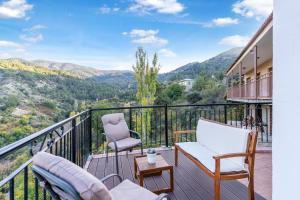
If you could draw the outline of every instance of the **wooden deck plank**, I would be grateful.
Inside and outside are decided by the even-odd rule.
[[[170,193],[171,200],[208,200],[213,199],[213,180],[200,170],[190,161],[180,154],[178,167],[174,167],[174,192]],[[221,200],[243,200],[248,199],[248,192],[246,186],[237,181],[222,181]],[[101,178],[111,173],[115,173],[115,157],[109,157],[109,161],[107,164],[104,158],[93,158],[87,170],[98,178]],[[134,155],[129,155],[128,158],[124,155],[120,155],[119,160],[120,174],[124,179],[128,179],[138,184],[138,182],[134,177],[134,172],[133,161]],[[166,187],[169,183],[169,176],[168,172],[164,172],[162,176],[150,177],[145,178],[145,188],[152,190],[155,190],[159,188]],[[161,153],[168,163],[173,165],[174,161],[174,151],[170,150],[168,151],[162,151]],[[115,181],[107,181],[105,184],[110,188],[119,183],[115,178]],[[256,193],[256,200],[263,200],[265,199]]]

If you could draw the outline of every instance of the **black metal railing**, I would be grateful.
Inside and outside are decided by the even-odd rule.
[[[11,144],[0,149],[0,165],[1,169],[0,178],[0,199],[42,199],[49,199],[49,194],[44,190],[42,191],[38,184],[37,180],[33,178],[32,173],[30,169],[33,155],[39,151],[45,151],[65,158],[82,167],[83,167],[91,151],[91,112],[88,110],[53,125]]]
[[[272,134],[272,107],[268,104],[200,104],[198,105],[168,105],[107,108],[98,108],[90,109],[67,119],[0,149],[0,199],[47,199],[49,195],[39,187],[37,180],[33,178],[31,170],[32,155],[39,151],[46,151],[53,154],[61,156],[82,167],[83,167],[91,154],[99,154],[104,152],[105,140],[103,134],[103,129],[101,118],[104,114],[120,112],[124,113],[129,128],[140,133],[144,147],[172,146],[174,143],[173,131],[177,130],[196,129],[198,119],[203,118],[216,121],[238,127],[257,130],[260,134],[260,142],[269,142]],[[184,139],[190,141],[195,141],[195,135],[184,135]]]
[[[105,137],[101,134],[104,132],[101,120],[101,117],[106,114],[111,113],[121,112],[125,114],[125,118],[130,129],[140,132],[144,147],[172,146],[174,143],[174,137],[173,133],[175,130],[196,129],[198,119],[201,118],[209,119],[237,127],[243,128],[254,129],[258,131],[260,135],[260,142],[265,143],[270,143],[272,115],[272,108],[270,104],[263,103],[255,104],[230,104],[209,104],[187,105],[167,105],[136,107],[103,108],[92,109],[93,120],[92,151],[94,153],[103,153],[104,151]]]

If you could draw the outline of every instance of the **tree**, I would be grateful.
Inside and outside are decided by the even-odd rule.
[[[135,73],[135,78],[137,82],[137,90],[136,97],[139,104],[143,106],[152,105],[155,100],[156,88],[158,83],[157,78],[159,70],[158,59],[157,55],[155,52],[152,62],[152,66],[149,65],[147,54],[142,48],[138,48],[136,55],[136,66],[132,66]],[[146,132],[147,132],[150,126],[151,119],[150,118],[152,110],[150,109],[141,109],[142,115],[136,120],[135,124],[141,124],[142,138],[147,136]],[[149,136],[152,137],[152,135]]]
[[[148,58],[147,57],[147,53],[142,49],[144,48],[138,48],[137,52],[136,53],[136,66],[132,66],[135,73],[135,77],[137,82],[137,91],[136,96],[137,100],[140,104],[144,106],[147,105],[151,105],[154,103],[156,91],[157,79],[158,74],[159,70],[158,59],[157,55],[155,52],[152,62],[152,66],[149,66]]]
[[[196,103],[202,100],[202,98],[201,93],[196,91],[197,92],[192,92],[187,95],[186,97],[188,102],[192,104]]]
[[[173,84],[166,88],[166,94],[172,102],[179,100],[182,96],[184,91],[184,87],[178,84],[179,83],[174,83],[176,84]]]

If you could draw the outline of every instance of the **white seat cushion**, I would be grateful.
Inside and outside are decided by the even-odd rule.
[[[215,159],[212,157],[219,154],[209,149],[205,146],[199,142],[185,142],[183,143],[177,143],[178,146],[195,158],[199,161],[207,168],[212,172],[215,172]],[[241,171],[245,170],[245,166],[238,163],[233,159],[231,158],[227,158],[229,159],[221,159],[220,170],[222,173],[226,172]]]
[[[127,138],[116,141],[118,150],[119,151],[130,148],[130,147],[134,147],[140,144],[141,144],[141,140],[139,139],[137,139],[129,137]],[[115,146],[113,142],[111,142],[108,145],[111,149],[115,150]]]
[[[138,185],[137,185],[130,181],[126,179],[121,183],[112,189],[110,191],[111,195],[113,200],[155,200],[157,197],[157,195],[146,189]]]
[[[197,142],[199,142],[203,145],[212,151],[218,154],[239,153],[246,153],[248,136],[251,130],[242,129],[216,123],[200,119],[198,122],[196,134]],[[244,157],[237,157],[230,160],[233,160],[240,165],[244,165]]]

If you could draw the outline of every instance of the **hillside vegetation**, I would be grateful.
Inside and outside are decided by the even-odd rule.
[[[199,74],[212,75],[217,76],[215,75],[224,74],[224,70],[228,68],[233,62],[239,54],[241,52],[242,48],[233,48],[207,60],[203,62],[194,62],[187,64],[172,71],[167,73],[162,74],[159,76],[159,80],[164,81],[169,81],[180,80],[185,78],[189,78],[193,79],[198,77]]]
[[[95,104],[104,99],[121,99],[126,102],[134,98],[134,92],[129,89],[119,88],[119,87],[106,84],[100,84],[95,80],[75,78],[61,70],[52,70],[47,68],[28,65],[14,60],[1,60],[0,63],[0,117],[0,147],[11,142],[15,141],[40,129],[69,116],[73,112],[77,112],[81,110],[86,109],[88,105]]]

